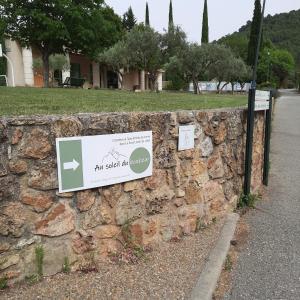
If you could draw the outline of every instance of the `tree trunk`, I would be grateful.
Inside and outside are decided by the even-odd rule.
[[[193,79],[194,93],[195,94],[199,94],[199,89],[198,80]]]
[[[120,87],[121,91],[123,88],[123,73],[120,71],[116,71],[116,72],[118,75],[118,80]]]
[[[150,88],[150,89],[152,92],[155,91],[155,79],[154,79],[150,77],[149,76]]]
[[[232,90],[232,96],[234,93],[234,82],[231,82]]]
[[[219,81],[217,87],[217,94],[220,94],[220,89],[221,81]]]
[[[155,91],[156,87],[156,83],[155,85],[157,78],[157,74],[155,73],[149,73],[148,80],[149,78],[150,85],[150,89],[151,91]]]
[[[47,88],[49,87],[49,55],[48,53],[44,53],[42,54],[43,66],[43,75],[44,87]]]
[[[228,85],[228,82],[226,82],[226,84],[225,82],[221,88],[221,92],[224,88],[224,87]]]
[[[241,92],[243,92],[246,82],[242,83],[244,82],[240,82],[241,90]]]
[[[150,81],[150,90],[153,92],[155,89],[155,81],[153,79],[149,79]]]

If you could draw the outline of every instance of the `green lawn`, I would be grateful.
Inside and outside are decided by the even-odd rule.
[[[60,114],[86,112],[105,112],[128,111],[173,111],[182,109],[187,110],[193,110],[213,108],[246,106],[246,95],[218,95],[214,94],[204,95],[195,95],[188,93],[173,93],[169,92],[153,93],[149,92],[141,93],[137,93],[124,91],[102,90],[66,89],[20,88],[14,88],[0,87],[0,115],[10,116],[15,115],[50,114]]]

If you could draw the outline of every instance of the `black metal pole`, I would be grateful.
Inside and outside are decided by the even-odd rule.
[[[245,165],[244,186],[244,195],[248,195],[250,194],[251,186],[251,174],[252,158],[253,138],[254,122],[254,118],[255,96],[255,86],[253,86],[253,81],[249,90],[248,101],[247,125],[247,135],[246,144]]]
[[[245,166],[244,187],[244,195],[249,195],[251,190],[252,156],[253,141],[254,119],[255,99],[256,87],[257,69],[258,63],[259,53],[261,41],[263,22],[266,0],[264,0],[263,4],[262,15],[261,19],[260,28],[258,40],[256,52],[255,61],[253,68],[253,77],[249,91],[248,100],[247,126],[246,150],[245,157]]]
[[[265,129],[264,156],[264,160],[263,179],[263,184],[266,186],[268,186],[268,182],[270,166],[269,164],[270,146],[271,133],[272,117],[272,105],[273,107],[272,98],[273,96],[271,91],[270,95],[269,106],[269,110],[266,111]]]

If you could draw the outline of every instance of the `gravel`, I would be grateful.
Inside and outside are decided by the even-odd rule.
[[[99,272],[85,274],[78,272],[67,275],[61,274],[52,277],[46,278],[41,282],[34,285],[21,284],[4,291],[0,293],[0,299],[81,299],[126,299],[130,300],[139,299],[188,299],[195,284],[198,278],[205,260],[216,241],[224,223],[224,219],[219,219],[216,223],[211,225],[207,228],[195,234],[188,236],[177,242],[165,243],[147,255],[146,258],[133,265],[118,265],[110,263],[101,263],[99,266]]]

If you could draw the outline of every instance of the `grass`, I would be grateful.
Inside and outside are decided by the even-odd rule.
[[[195,232],[198,232],[207,228],[207,225],[201,220],[203,219],[198,217],[196,223],[196,228]]]
[[[70,273],[71,269],[69,259],[68,257],[64,257],[64,261],[62,267],[62,271],[67,274]]]
[[[227,271],[231,271],[233,267],[233,262],[231,256],[228,254],[226,257],[225,263],[224,265],[224,269]]]
[[[44,250],[42,245],[37,245],[35,249],[36,261],[37,270],[37,274],[41,279],[43,276],[43,266],[44,254]]]
[[[0,279],[0,290],[6,289],[8,286],[8,281],[6,276],[2,277]]]
[[[246,95],[218,95],[214,94],[198,95],[194,95],[190,93],[163,92],[159,93],[146,92],[142,93],[137,93],[126,91],[104,90],[63,89],[55,88],[51,89],[37,88],[16,88],[0,87],[0,115],[4,116],[21,115],[46,114],[61,114],[97,112],[138,111],[161,111],[192,110],[231,107],[246,106]]]
[[[247,195],[242,194],[239,199],[237,206],[238,209],[242,209],[246,207],[253,208],[255,208],[255,205],[257,201],[261,200],[261,195],[257,194],[253,194],[249,193],[251,194]]]

